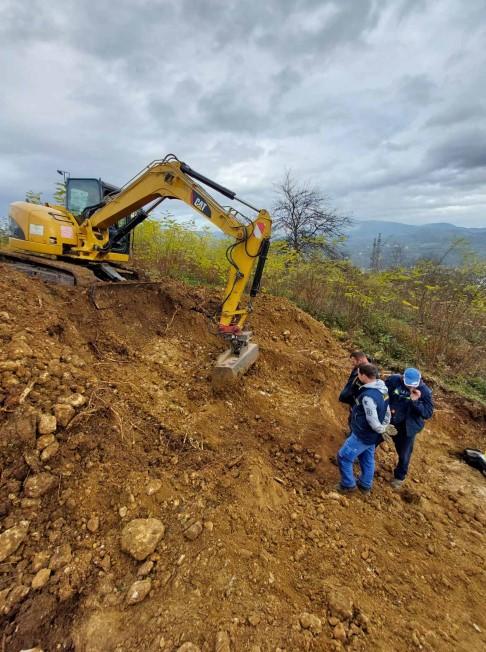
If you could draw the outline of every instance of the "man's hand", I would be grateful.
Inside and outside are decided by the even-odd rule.
[[[412,401],[415,401],[421,398],[421,394],[420,390],[416,388],[412,388],[410,391],[410,397]]]
[[[386,426],[385,430],[382,434],[383,440],[390,444],[394,442],[392,438],[397,435],[397,429],[392,425],[390,424]]]

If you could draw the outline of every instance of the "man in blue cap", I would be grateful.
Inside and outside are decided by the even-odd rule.
[[[394,477],[391,484],[394,489],[399,489],[403,483],[407,474],[416,436],[423,428],[426,420],[432,417],[434,408],[431,389],[422,381],[420,370],[413,368],[406,368],[403,375],[397,374],[391,375],[385,382],[389,392],[389,402],[391,413],[391,423],[397,428],[397,434],[393,439],[398,456],[398,463],[394,471]]]

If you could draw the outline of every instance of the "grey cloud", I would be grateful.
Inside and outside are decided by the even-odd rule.
[[[486,167],[486,130],[468,130],[452,135],[428,151],[428,159],[435,168],[458,168],[466,170],[468,169]]]

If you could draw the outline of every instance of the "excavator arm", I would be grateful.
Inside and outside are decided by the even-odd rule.
[[[79,255],[86,251],[98,251],[98,259],[102,260],[109,247],[108,228],[122,219],[136,212],[133,223],[139,224],[148,214],[140,209],[152,202],[160,203],[163,199],[179,199],[201,214],[235,241],[227,249],[227,257],[230,264],[230,271],[224,295],[219,327],[221,333],[236,336],[235,347],[237,347],[250,307],[240,308],[241,298],[249,280],[255,261],[259,259],[250,295],[254,296],[258,291],[271,233],[271,218],[267,211],[254,208],[245,202],[241,202],[257,213],[256,219],[243,222],[243,216],[233,209],[225,209],[201,186],[194,182],[196,178],[231,199],[241,200],[231,191],[198,173],[174,157],[170,156],[161,161],[154,161],[123,187],[118,194],[108,198],[105,204],[90,214],[89,207],[85,212],[85,218],[78,227],[85,238],[80,240]]]

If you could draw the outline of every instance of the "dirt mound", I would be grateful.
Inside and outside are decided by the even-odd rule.
[[[326,328],[285,300],[264,296],[258,302],[251,321],[262,355],[250,372],[231,390],[214,394],[209,382],[212,364],[224,347],[215,333],[216,296],[175,282],[88,291],[46,285],[0,267],[0,627],[2,652],[30,649],[97,652],[143,650],[290,652],[304,650],[483,650],[485,645],[484,528],[486,522],[484,477],[458,460],[455,453],[466,446],[485,448],[483,415],[460,410],[449,396],[440,394],[435,417],[418,439],[408,488],[397,495],[388,484],[394,456],[382,447],[378,454],[378,478],[371,497],[342,497],[332,491],[338,473],[331,460],[345,435],[347,412],[335,399],[347,373],[347,356]]]

